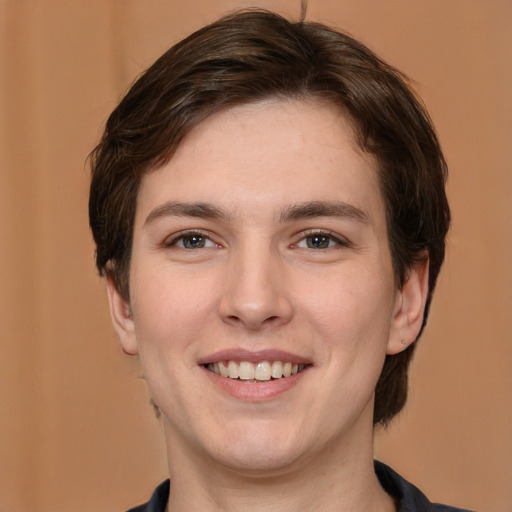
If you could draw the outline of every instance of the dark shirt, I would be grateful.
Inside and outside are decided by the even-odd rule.
[[[385,464],[375,461],[375,472],[384,490],[394,498],[397,504],[397,512],[472,512],[467,510],[440,504],[432,504],[420,490],[408,482]],[[157,487],[148,503],[131,509],[127,512],[164,512],[168,501],[170,486],[170,481],[166,480]]]

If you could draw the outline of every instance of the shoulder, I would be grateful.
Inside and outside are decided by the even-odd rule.
[[[127,512],[165,512],[168,500],[170,487],[170,481],[166,480],[157,487],[154,492],[149,502],[145,504],[137,506],[128,510]]]
[[[425,495],[416,487],[407,481],[392,469],[381,462],[375,461],[375,472],[384,490],[394,497],[397,502],[397,512],[473,512],[467,509],[463,509],[446,505],[431,503]]]

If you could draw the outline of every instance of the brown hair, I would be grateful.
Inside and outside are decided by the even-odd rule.
[[[342,111],[352,122],[360,148],[376,157],[379,167],[380,184],[385,203],[389,241],[397,287],[403,286],[409,269],[419,260],[429,257],[429,291],[423,326],[426,321],[433,290],[444,258],[445,241],[450,215],[444,188],[447,169],[434,129],[427,113],[406,84],[407,80],[400,72],[385,63],[361,43],[347,35],[317,23],[289,21],[274,13],[259,10],[240,12],[223,18],[199,30],[174,46],[156,61],[134,84],[108,119],[103,137],[92,153],[92,178],[89,206],[90,224],[96,244],[96,265],[101,275],[109,275],[125,298],[129,300],[129,275],[132,235],[138,189],[142,175],[168,162],[186,134],[211,114],[223,109],[272,97],[313,97],[325,100]],[[404,352],[387,357],[376,389],[374,423],[387,424],[405,405],[407,393],[407,370],[416,344],[411,344]]]

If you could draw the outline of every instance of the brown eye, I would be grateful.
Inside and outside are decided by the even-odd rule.
[[[308,248],[315,249],[326,249],[334,245],[334,241],[331,237],[323,235],[314,235],[306,237],[306,243]]]
[[[334,248],[340,246],[349,246],[348,242],[345,241],[329,233],[321,232],[314,232],[303,237],[298,243],[296,247],[300,248],[318,250],[324,250]]]
[[[204,248],[206,245],[206,238],[202,236],[196,235],[190,235],[188,236],[183,236],[181,240],[182,240],[182,244],[184,248],[189,249],[193,249]]]
[[[199,232],[190,232],[177,236],[165,244],[167,248],[174,248],[191,250],[208,248],[215,247],[219,245],[214,242],[206,235]]]

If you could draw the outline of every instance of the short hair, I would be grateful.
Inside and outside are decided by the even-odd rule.
[[[270,98],[319,99],[340,110],[352,124],[357,143],[363,151],[376,157],[381,191],[384,200],[389,243],[396,286],[401,289],[413,265],[428,258],[429,288],[422,329],[426,321],[434,287],[444,258],[445,238],[450,223],[450,213],[445,191],[447,168],[434,128],[428,114],[409,86],[406,76],[379,58],[363,44],[348,35],[318,23],[300,21],[292,22],[274,13],[261,10],[249,10],[231,14],[197,31],[171,48],[137,79],[108,119],[102,139],[91,154],[92,178],[89,203],[90,224],[96,245],[96,264],[100,274],[111,278],[125,299],[129,301],[129,272],[137,194],[142,177],[170,160],[183,138],[207,117],[221,110]],[[416,343],[412,343],[407,349],[397,355],[387,355],[375,392],[374,424],[387,424],[403,407],[406,401],[408,368]]]

